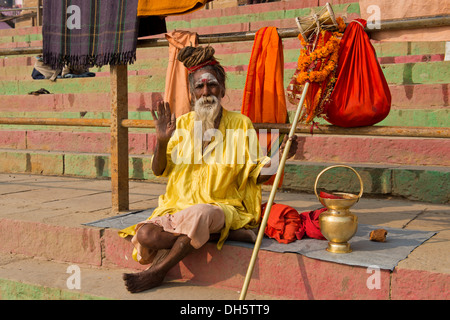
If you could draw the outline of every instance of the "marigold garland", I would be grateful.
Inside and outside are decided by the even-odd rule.
[[[339,32],[343,33],[346,28],[346,24],[343,19],[342,17],[338,17],[336,20],[337,24],[338,24],[338,28]]]
[[[309,53],[311,45],[306,42],[300,33],[298,37],[302,44],[303,48],[300,52],[300,57],[298,63],[298,68],[299,72],[297,78],[298,85],[303,85],[306,81],[315,82],[321,82],[325,80],[336,67],[338,59],[339,42],[346,25],[342,18],[338,17],[336,20],[338,24],[338,32],[333,32],[331,37],[324,46],[316,48],[313,52]],[[331,56],[326,65],[319,71],[309,71],[311,66],[314,67],[314,63],[320,59],[328,58],[326,57]]]
[[[311,54],[307,55],[307,49],[302,50],[300,58],[298,62],[298,70],[300,71],[297,77],[297,81],[299,85],[303,85],[306,81],[315,82],[321,82],[325,80],[335,68],[338,60],[339,40],[335,34],[327,41],[326,45],[313,51]],[[319,71],[308,71],[315,67],[315,63],[320,59],[324,59],[328,57],[329,55],[330,58],[325,66]]]
[[[336,80],[335,75],[338,59],[339,45],[342,34],[346,27],[345,23],[340,16],[335,20],[338,24],[338,31],[332,32],[326,44],[324,38],[326,33],[331,31],[321,30],[317,37],[308,43],[299,35],[299,39],[303,47],[300,52],[297,69],[291,82],[288,92],[288,97],[291,102],[295,100],[306,82],[314,83],[318,86],[313,97],[306,104],[306,108],[301,115],[300,122],[304,121],[307,123],[311,122],[314,118],[322,113],[322,107],[326,101],[328,101],[334,88]],[[317,45],[314,50],[313,45]]]

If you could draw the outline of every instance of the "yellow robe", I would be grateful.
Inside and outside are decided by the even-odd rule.
[[[167,166],[162,176],[168,177],[166,193],[160,196],[158,206],[149,218],[175,213],[195,204],[212,204],[220,206],[225,214],[225,226],[222,231],[217,246],[220,250],[230,230],[257,227],[260,221],[261,213],[261,186],[256,182],[262,167],[271,159],[261,155],[257,135],[249,118],[237,112],[231,112],[223,109],[222,117],[219,127],[211,141],[202,154],[199,147],[194,144],[193,134],[194,124],[194,112],[190,112],[178,118],[176,123],[177,129],[169,142],[167,150]],[[134,225],[119,232],[122,237],[135,234]]]

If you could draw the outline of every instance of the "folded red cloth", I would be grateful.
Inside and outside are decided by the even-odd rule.
[[[275,239],[281,243],[288,243],[292,242],[296,240],[296,231],[300,228],[301,224],[301,220],[297,210],[291,207],[286,205],[278,204],[274,203],[272,206],[265,230],[265,234],[271,238]],[[262,211],[264,215],[265,208],[267,204],[262,204]]]
[[[320,230],[319,221],[319,215],[327,208],[323,208],[298,214],[298,211],[291,207],[286,205],[273,203],[265,230],[267,236],[276,240],[280,243],[288,243],[302,239],[305,235],[311,238],[319,239],[323,240],[324,238]],[[262,204],[263,215],[267,204]]]
[[[310,238],[324,240],[326,239],[322,234],[320,230],[319,217],[321,213],[327,210],[327,208],[322,208],[311,211],[301,213],[300,215],[302,222],[301,228],[296,232],[296,237],[298,240],[302,239],[305,235]]]

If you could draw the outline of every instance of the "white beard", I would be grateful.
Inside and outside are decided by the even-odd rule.
[[[202,125],[202,129],[201,136],[203,142],[204,133],[210,129],[214,129],[214,123],[222,108],[220,103],[220,99],[213,95],[206,97],[202,97],[195,101],[194,108],[195,114],[194,121],[201,121]]]

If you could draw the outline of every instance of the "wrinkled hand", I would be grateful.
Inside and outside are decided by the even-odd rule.
[[[291,145],[286,159],[288,159],[292,157],[296,154],[298,146],[297,137],[298,136],[294,135],[290,138],[288,138],[288,135],[285,135],[282,143],[279,149],[280,160],[282,156],[287,143],[288,139],[291,140]]]
[[[172,135],[176,128],[176,119],[175,114],[171,113],[170,107],[168,102],[161,101],[157,103],[156,109],[157,115],[154,109],[151,110],[153,118],[156,122],[156,131],[157,141],[160,143],[168,143]]]

